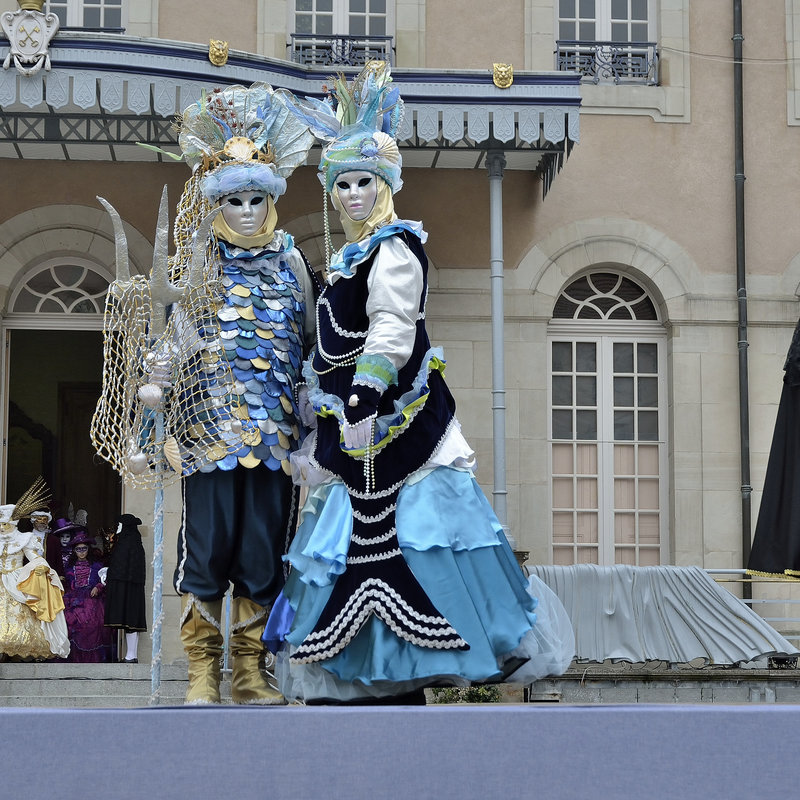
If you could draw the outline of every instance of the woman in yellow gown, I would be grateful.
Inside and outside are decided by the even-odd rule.
[[[70,651],[63,611],[62,588],[59,578],[43,558],[38,538],[34,532],[19,532],[14,514],[15,505],[1,505],[0,510],[0,652],[8,657],[13,656],[34,659],[43,659],[58,656],[65,657]]]

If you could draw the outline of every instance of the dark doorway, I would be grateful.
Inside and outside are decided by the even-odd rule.
[[[100,331],[66,331],[10,330],[8,335],[9,377],[9,400],[5,502],[14,502],[41,473],[54,495],[54,515],[65,516],[71,503],[74,510],[86,509],[91,534],[112,526],[121,506],[121,486],[119,478],[109,465],[96,456],[89,437],[90,422],[101,388],[102,352],[102,335]]]

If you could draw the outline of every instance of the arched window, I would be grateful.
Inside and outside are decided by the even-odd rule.
[[[55,313],[60,314],[103,313],[105,295],[109,284],[109,278],[103,275],[96,266],[79,259],[49,261],[27,275],[26,281],[13,292],[7,309],[14,313]]]
[[[556,302],[548,331],[551,480],[551,511],[553,558],[555,564],[591,563],[606,565],[618,563],[644,566],[661,564],[666,558],[667,436],[667,412],[664,369],[666,335],[655,305],[645,289],[629,277],[609,270],[581,276],[564,289]]]

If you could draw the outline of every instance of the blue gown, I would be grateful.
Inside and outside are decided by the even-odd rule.
[[[363,460],[343,451],[338,436],[342,405],[355,368],[352,363],[328,368],[320,352],[334,364],[338,345],[353,350],[355,333],[370,327],[363,317],[368,275],[383,237],[400,236],[421,265],[426,283],[427,264],[418,234],[407,226],[393,230],[390,224],[372,237],[348,266],[349,275],[327,287],[322,296],[332,324],[319,317],[317,354],[304,368],[312,403],[319,418],[318,430],[291,459],[297,475],[311,471],[324,478],[310,489],[296,535],[287,556],[292,571],[268,621],[263,640],[276,654],[276,675],[281,690],[289,699],[343,701],[402,694],[425,686],[466,685],[473,682],[508,680],[523,683],[566,670],[575,650],[569,618],[555,595],[537,579],[526,579],[490,506],[472,474],[459,459],[448,461],[446,443],[461,436],[452,399],[441,376],[445,365],[440,350],[430,347],[424,325],[425,283],[422,290],[414,350],[394,389],[381,399],[375,444],[381,453],[372,460],[370,484],[360,485]],[[364,494],[383,510],[371,517],[364,513]]]

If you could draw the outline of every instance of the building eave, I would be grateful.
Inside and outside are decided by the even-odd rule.
[[[137,140],[177,152],[171,120],[200,96],[201,89],[260,81],[287,88],[299,95],[317,95],[335,67],[326,70],[232,50],[225,65],[216,67],[208,59],[208,49],[198,44],[84,32],[63,32],[56,36],[50,48],[51,71],[25,76],[12,69],[0,70],[0,158],[37,158],[92,160],[157,160],[157,153],[133,146]],[[560,72],[516,72],[512,86],[503,90],[494,85],[491,70],[442,70],[393,68],[393,77],[404,97],[406,114],[398,135],[410,166],[479,166],[486,150],[499,148],[510,154],[509,168],[530,169],[554,176],[579,137],[580,75]],[[9,43],[0,38],[0,56]]]

